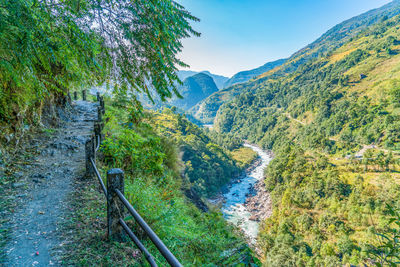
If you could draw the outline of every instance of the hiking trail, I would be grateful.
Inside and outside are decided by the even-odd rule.
[[[8,224],[10,231],[10,239],[5,248],[5,266],[60,266],[60,253],[65,242],[60,237],[60,225],[67,219],[65,214],[69,207],[67,195],[74,189],[74,182],[85,175],[85,142],[93,132],[93,121],[97,119],[97,104],[84,101],[74,101],[69,114],[60,118],[59,126],[50,134],[42,134],[35,136],[31,143],[26,145],[25,150],[34,151],[35,156],[24,163],[22,172],[17,175],[23,178],[12,186],[23,193],[16,196],[19,206],[10,216],[11,218]]]

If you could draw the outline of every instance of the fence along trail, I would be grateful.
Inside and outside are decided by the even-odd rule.
[[[89,139],[86,140],[85,145],[86,171],[85,177],[88,178],[95,175],[106,198],[107,206],[107,235],[109,240],[123,241],[126,234],[133,241],[143,254],[152,267],[158,266],[156,260],[126,223],[124,220],[126,214],[125,209],[130,213],[138,224],[146,234],[170,266],[175,267],[181,267],[182,265],[178,260],[165,245],[162,241],[124,196],[124,172],[120,169],[111,169],[107,171],[107,189],[96,165],[96,155],[99,148],[104,137],[102,131],[104,124],[102,117],[105,113],[104,98],[97,92],[97,99],[99,103],[97,110],[97,122],[94,123],[94,132]],[[83,99],[86,99],[86,91],[83,91]]]
[[[73,188],[73,181],[82,177],[85,173],[85,142],[93,132],[93,124],[97,117],[97,104],[84,101],[73,101],[71,112],[61,120],[60,126],[51,134],[43,133],[36,137],[32,143],[28,145],[27,149],[36,151],[36,155],[23,166],[22,181],[18,183],[19,190],[24,191],[16,201],[20,202],[18,207],[11,216],[11,220],[9,224],[10,232],[10,240],[4,249],[7,255],[4,266],[60,266],[59,257],[60,248],[64,241],[59,239],[57,231],[59,231],[58,225],[64,221],[64,211],[68,208],[67,195]]]
[[[33,144],[39,154],[26,166],[24,176],[34,178],[25,180],[28,187],[29,196],[25,195],[20,208],[13,216],[10,227],[12,229],[10,241],[6,247],[6,266],[41,266],[60,265],[60,248],[64,242],[59,238],[57,225],[62,222],[65,209],[69,206],[66,202],[68,193],[73,189],[72,184],[75,178],[89,178],[96,176],[106,197],[107,207],[107,236],[112,239],[122,240],[126,233],[142,252],[151,266],[157,266],[156,261],[129,227],[124,220],[126,208],[150,239],[168,263],[174,267],[181,267],[180,263],[137,212],[124,196],[124,175],[121,169],[112,169],[107,172],[107,188],[105,187],[96,165],[96,153],[103,138],[102,129],[104,125],[102,118],[105,112],[103,96],[97,95],[98,105],[86,101],[86,91],[82,90],[83,101],[75,101],[70,116],[65,117],[62,126],[58,128],[51,138],[41,135]],[[74,93],[74,100],[78,95]]]

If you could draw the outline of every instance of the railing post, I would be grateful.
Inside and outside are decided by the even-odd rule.
[[[92,135],[91,139],[93,140],[91,142],[92,146],[92,150],[93,160],[95,164],[96,162],[96,139],[97,139],[95,135]]]
[[[68,103],[71,103],[72,101],[72,100],[70,92],[69,93],[68,91],[67,96]]]
[[[86,177],[88,178],[92,176],[94,172],[90,159],[93,158],[91,159],[95,160],[94,157],[93,142],[93,138],[91,137],[90,139],[86,140],[85,147],[86,166]]]
[[[101,127],[101,123],[99,122],[95,122],[94,125],[94,130],[96,138],[97,136],[99,136],[99,139],[95,138],[97,139],[95,140],[98,141],[101,145],[102,139],[103,141],[101,132],[102,131]],[[95,144],[99,145],[98,143]]]
[[[85,101],[86,101],[86,90],[82,90],[82,100]]]
[[[96,92],[97,101],[100,102],[100,93],[98,92]]]
[[[107,216],[108,234],[108,238],[112,240],[121,241],[123,240],[123,228],[119,222],[119,218],[124,218],[124,205],[119,199],[115,191],[117,188],[124,195],[124,172],[120,169],[111,169],[107,171]]]
[[[102,110],[102,114],[104,115],[105,114],[105,110],[104,99],[101,95],[100,98],[100,106]]]
[[[74,100],[77,100],[78,98],[77,91],[75,91],[74,94]]]
[[[102,113],[103,115],[101,107],[98,107],[97,111],[98,115],[98,122],[102,122]]]

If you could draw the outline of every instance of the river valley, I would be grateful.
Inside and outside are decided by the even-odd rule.
[[[260,148],[256,146],[248,144],[244,145],[254,150],[259,155],[259,159],[255,164],[257,165],[241,178],[239,182],[232,184],[228,191],[223,194],[224,202],[222,206],[222,211],[226,220],[241,228],[253,244],[255,242],[258,232],[259,226],[259,222],[254,216],[254,210],[249,207],[248,203],[253,202],[253,207],[258,205],[264,208],[271,208],[264,205],[267,204],[270,206],[268,193],[262,190],[257,184],[262,182],[264,171],[273,157],[271,154],[264,151]],[[257,202],[255,198],[269,203],[254,203]],[[255,188],[256,192],[253,192]]]

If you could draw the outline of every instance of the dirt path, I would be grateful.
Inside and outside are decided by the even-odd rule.
[[[64,213],[68,207],[67,196],[73,188],[73,182],[83,176],[85,167],[84,150],[84,142],[93,131],[93,122],[97,117],[96,112],[97,104],[80,101],[75,101],[71,114],[61,122],[61,126],[53,133],[40,135],[26,148],[34,151],[38,154],[24,165],[24,170],[19,175],[23,177],[22,181],[13,186],[24,192],[18,196],[21,204],[14,212],[10,223],[10,240],[5,248],[6,255],[5,266],[60,266],[59,255],[64,240],[60,240],[59,225],[65,220]]]
[[[305,125],[307,124],[299,120],[294,118],[288,113],[283,113],[287,118],[296,122],[304,126]]]

